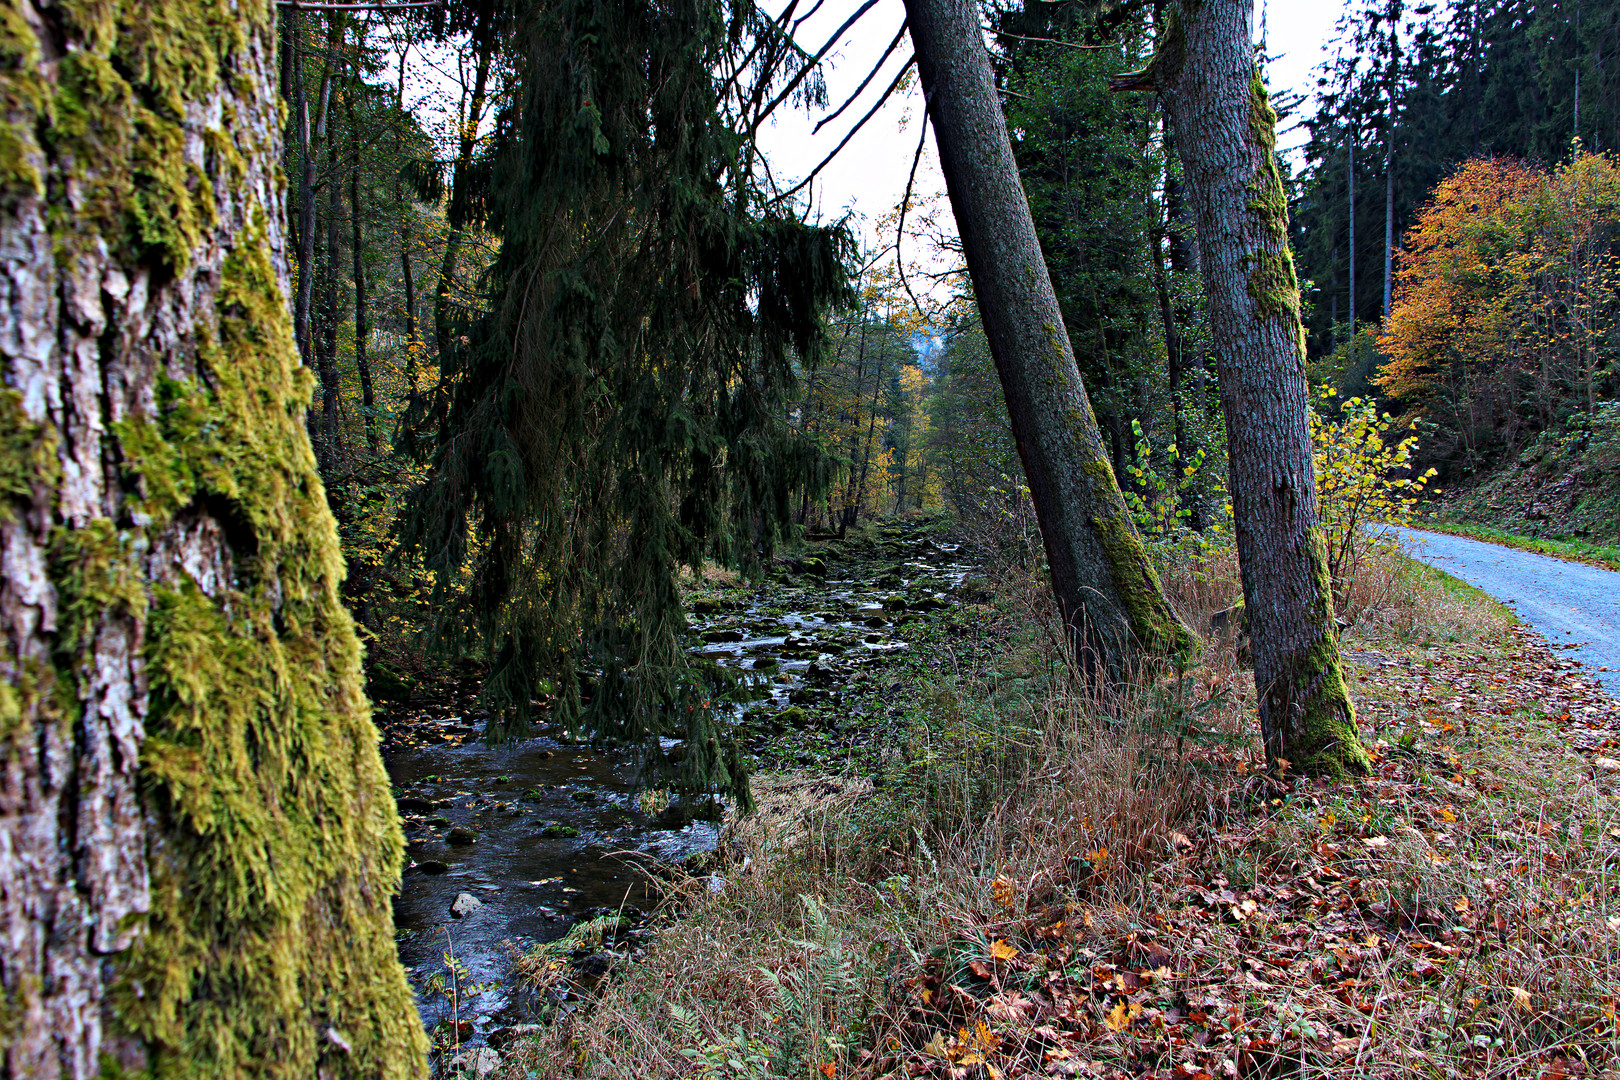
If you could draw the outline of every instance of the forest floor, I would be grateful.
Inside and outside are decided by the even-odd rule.
[[[1347,598],[1352,621],[1340,644],[1375,774],[1341,782],[1266,774],[1253,732],[1253,688],[1231,642],[1214,642],[1195,670],[1160,673],[1102,711],[1074,688],[1060,664],[1043,591],[1028,572],[961,578],[941,612],[892,624],[896,661],[751,710],[760,812],[729,823],[713,859],[667,881],[653,941],[550,1020],[505,1047],[500,1076],[743,1077],[786,1076],[1088,1077],[1435,1076],[1615,1076],[1620,1030],[1620,709],[1570,660],[1477,591],[1393,554]],[[1235,595],[1235,574],[1219,561],[1170,573],[1170,588],[1194,626]],[[883,588],[905,589],[904,565],[878,567],[913,530],[813,546],[802,559],[899,574]],[[573,980],[567,952],[531,953],[528,976],[553,995]],[[717,619],[723,577],[694,589]]]

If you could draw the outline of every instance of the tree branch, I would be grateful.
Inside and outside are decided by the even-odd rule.
[[[373,11],[385,13],[396,10],[435,7],[449,7],[449,0],[392,0],[392,2],[379,2],[367,3],[363,2],[347,3],[323,2],[319,0],[274,0],[277,6],[301,11],[318,12]]]
[[[888,58],[898,46],[908,27],[908,23],[904,19],[895,37],[875,65],[855,90],[837,110],[817,123],[812,132],[813,135],[820,132],[821,128],[841,115],[859,96],[871,82]]]
[[[801,69],[788,84],[758,115],[749,126],[748,135],[752,139],[762,123],[799,85],[854,24],[877,4],[878,0],[866,0],[829,38],[823,46]]]
[[[797,185],[777,197],[778,202],[794,194],[808,185],[819,172],[836,157],[851,140],[887,101],[898,87],[915,62],[915,58],[911,57],[906,63],[878,100],[858,122],[850,130],[833,150]]]

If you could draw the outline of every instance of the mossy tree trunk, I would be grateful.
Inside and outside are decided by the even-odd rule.
[[[1191,638],[1166,599],[1131,521],[1080,377],[1016,167],[982,34],[977,5],[970,0],[906,0],[909,24],[946,181],[986,335],[1005,395],[1015,440],[1032,494],[1057,599],[1067,623],[1078,662],[1095,683],[1121,678],[1135,656],[1173,651]]]
[[[94,1077],[109,1061],[170,1077],[405,1077],[425,1072],[425,1041],[395,952],[390,911],[403,842],[362,690],[357,639],[337,596],[342,560],[302,419],[313,385],[298,361],[287,305],[272,0],[115,0],[41,8],[24,0],[0,0],[0,256],[7,288],[0,300],[0,964],[0,1078]]]
[[[1116,90],[1153,89],[1159,93],[1173,126],[1199,242],[1221,401],[1228,434],[1229,478],[1263,734],[1268,756],[1298,770],[1337,775],[1369,768],[1342,676],[1324,538],[1319,526],[1297,281],[1287,238],[1287,205],[1274,154],[1275,117],[1254,61],[1249,0],[1186,0],[1168,22],[1156,57],[1145,71],[1113,79]]]

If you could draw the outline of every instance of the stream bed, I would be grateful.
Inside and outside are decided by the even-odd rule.
[[[633,787],[634,754],[587,747],[543,727],[536,738],[494,747],[478,739],[484,724],[468,692],[441,701],[416,703],[388,715],[384,759],[398,798],[410,859],[394,909],[400,953],[426,1026],[467,1046],[534,1019],[536,1008],[510,976],[514,955],[561,937],[581,919],[623,913],[638,919],[649,900],[645,865],[676,862],[717,845],[715,824],[685,819]],[[837,729],[840,687],[858,672],[871,673],[910,649],[904,629],[945,612],[970,572],[954,544],[939,542],[927,529],[888,528],[855,541],[818,544],[764,583],[704,590],[689,602],[693,652],[739,670],[751,687],[751,703],[737,708],[737,733],[749,750],[760,751],[787,729],[824,724]],[[613,957],[633,956],[643,931],[637,930]]]

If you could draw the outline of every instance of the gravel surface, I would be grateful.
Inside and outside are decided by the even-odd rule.
[[[1569,651],[1611,695],[1620,696],[1620,573],[1582,564],[1466,538],[1418,530],[1390,529],[1401,537],[1413,557],[1448,572],[1511,606],[1518,616],[1554,644],[1580,643],[1580,647]]]

